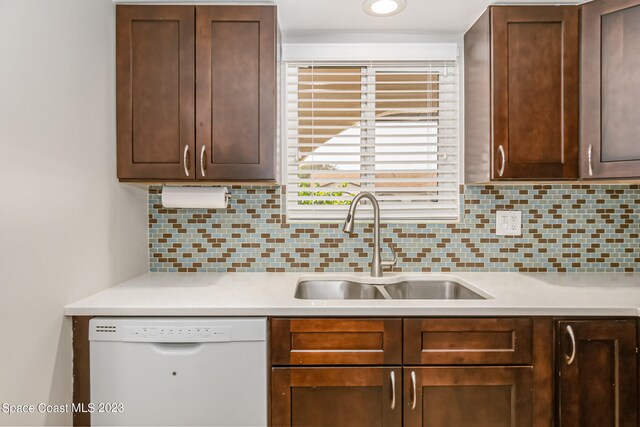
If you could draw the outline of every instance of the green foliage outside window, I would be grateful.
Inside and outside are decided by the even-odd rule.
[[[309,205],[350,205],[352,200],[322,200],[323,197],[342,197],[345,193],[348,195],[352,195],[346,191],[329,191],[313,190],[311,191],[299,191],[297,196],[304,197],[313,197],[317,200],[303,200],[298,202],[298,204]],[[311,188],[311,183],[306,182],[304,183],[299,183],[297,187],[302,187]],[[338,187],[344,188],[348,188],[348,183],[341,183]],[[321,188],[318,183],[314,183],[313,188]]]

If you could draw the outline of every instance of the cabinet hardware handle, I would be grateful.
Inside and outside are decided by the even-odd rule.
[[[411,375],[412,389],[412,403],[411,408],[413,411],[416,407],[417,400],[416,381],[416,376],[415,371],[411,371]]]
[[[570,325],[567,325],[566,330],[571,340],[572,348],[571,354],[569,355],[565,355],[565,360],[566,358],[567,365],[571,365],[573,362],[575,358],[576,354],[576,341],[573,329]]]
[[[395,410],[396,400],[395,380],[395,372],[391,370],[390,375],[391,385],[392,391],[391,406],[391,410]]]
[[[592,145],[590,144],[588,148],[588,170],[589,176],[593,176],[592,159]]]
[[[498,150],[501,155],[501,165],[498,173],[500,177],[502,177],[504,172],[506,161],[506,157],[504,149],[502,145],[500,145],[498,149]]]
[[[205,165],[204,161],[205,157],[206,146],[203,145],[201,149],[200,157],[200,161],[201,173],[202,177],[205,177],[206,175]]]
[[[187,164],[187,156],[190,148],[189,145],[186,145],[184,150],[183,157],[183,165],[185,174],[188,178],[190,175],[189,168]]]

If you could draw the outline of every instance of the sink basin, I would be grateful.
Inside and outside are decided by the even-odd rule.
[[[423,280],[421,281],[403,281],[387,285],[384,288],[392,299],[435,299],[450,300],[473,299],[485,299],[484,297],[473,291],[461,284],[450,280]]]
[[[336,280],[315,279],[311,280],[304,280],[298,283],[294,297],[300,299],[335,300],[362,299],[421,299],[454,300],[477,299],[486,299],[485,297],[473,291],[467,287],[453,280],[406,280],[393,283],[381,283],[373,284],[363,283],[347,280]]]
[[[310,280],[300,282],[297,286],[295,293],[295,298],[300,299],[313,299],[330,300],[335,299],[339,300],[358,299],[385,299],[377,287],[372,285],[343,280]]]

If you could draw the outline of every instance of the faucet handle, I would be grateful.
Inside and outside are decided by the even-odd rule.
[[[388,245],[393,257],[391,261],[382,261],[382,268],[385,269],[389,270],[396,266],[397,264],[397,258],[395,250],[393,246],[389,243]]]

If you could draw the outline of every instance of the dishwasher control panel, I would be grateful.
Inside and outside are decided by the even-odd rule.
[[[174,342],[218,342],[231,341],[231,327],[225,326],[202,327],[185,325],[180,327],[170,326],[146,326],[124,327],[124,333],[129,337],[138,341],[147,341],[145,338],[150,342],[158,342],[159,339],[166,338]]]
[[[130,319],[126,322],[117,318],[93,318],[90,323],[89,337],[91,341],[105,341],[173,343],[196,343],[242,341],[260,341],[266,339],[266,319],[236,319],[232,322],[223,318],[144,318]]]

